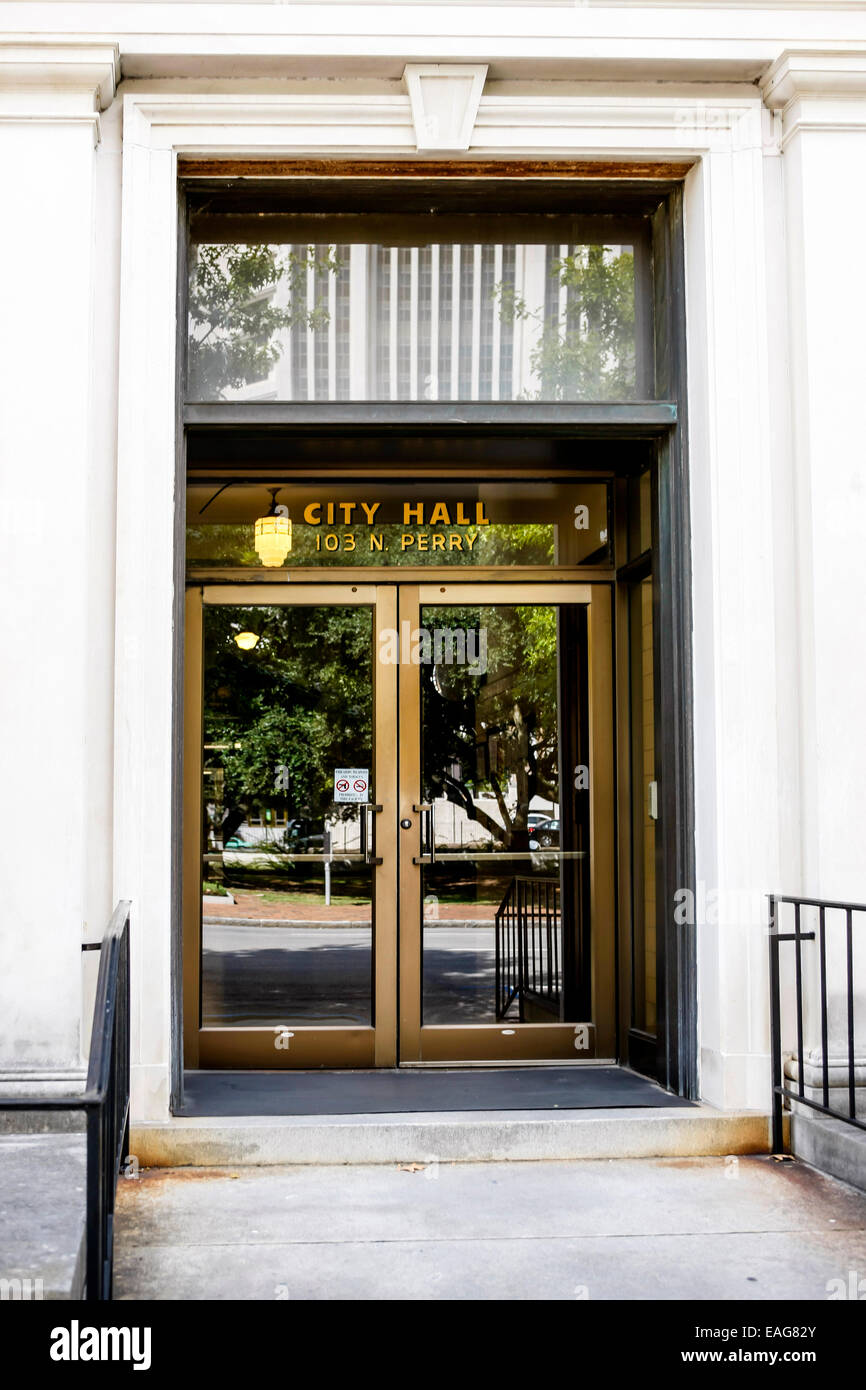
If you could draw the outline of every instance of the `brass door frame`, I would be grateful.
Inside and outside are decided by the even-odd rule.
[[[590,934],[592,1018],[587,1021],[591,1047],[578,1053],[576,1023],[421,1025],[422,965],[422,914],[421,869],[414,863],[420,839],[420,817],[414,809],[421,799],[421,683],[419,665],[401,665],[399,818],[412,824],[400,836],[400,1064],[443,1064],[457,1061],[498,1062],[554,1060],[616,1060],[616,907],[611,586],[553,582],[516,585],[507,581],[494,584],[463,582],[401,585],[399,592],[399,631],[407,621],[412,632],[418,627],[422,604],[567,603],[587,606],[589,663],[590,829]]]
[[[183,867],[183,963],[184,1065],[188,1068],[219,1067],[285,1069],[352,1066],[394,1066],[397,1058],[396,1007],[397,975],[397,720],[397,667],[377,660],[381,630],[396,627],[397,595],[395,585],[285,584],[205,585],[187,588],[184,686]],[[374,966],[372,1027],[285,1024],[292,1036],[288,1050],[274,1047],[276,1026],[200,1028],[202,735],[203,731],[203,605],[371,606],[373,610],[373,744],[375,796],[383,811],[375,817],[375,846],[377,862],[373,868],[372,942]]]

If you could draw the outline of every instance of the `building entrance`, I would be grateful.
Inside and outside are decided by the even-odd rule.
[[[434,168],[428,164],[271,167],[265,160],[236,177],[183,166],[184,252],[179,329],[187,603],[183,914],[184,1066],[335,1067],[616,1058],[689,1096],[696,1090],[695,931],[671,920],[677,889],[694,882],[688,476],[677,408],[685,387],[680,187],[651,180],[603,188],[555,165]]]

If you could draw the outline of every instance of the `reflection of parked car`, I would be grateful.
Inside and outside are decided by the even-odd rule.
[[[541,824],[550,819],[548,812],[539,812],[530,812],[527,816],[527,828],[531,831]]]
[[[547,819],[536,825],[531,832],[530,850],[554,847],[559,847],[560,839],[560,823],[558,819]]]
[[[324,835],[322,831],[315,832],[312,828],[312,822],[307,820],[291,820],[288,824],[283,836],[283,845],[287,848],[301,852],[324,853]]]
[[[250,849],[255,848],[239,836],[233,836],[226,840],[223,846],[224,850]]]

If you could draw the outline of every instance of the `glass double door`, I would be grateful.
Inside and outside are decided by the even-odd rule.
[[[187,1067],[299,1068],[611,1058],[615,1055],[614,794],[610,589],[604,585],[443,583],[195,586],[187,593],[184,776],[184,1041]]]

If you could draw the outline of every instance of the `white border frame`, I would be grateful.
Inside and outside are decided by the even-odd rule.
[[[472,158],[696,160],[685,195],[689,378],[688,407],[693,547],[696,841],[697,883],[760,894],[778,881],[780,821],[776,697],[777,600],[788,540],[774,534],[774,489],[786,487],[787,440],[769,420],[788,417],[783,374],[770,370],[769,323],[783,317],[783,300],[767,252],[782,247],[781,204],[772,191],[778,156],[773,120],[749,85],[550,83],[489,83],[482,96],[468,151]],[[182,92],[143,85],[124,96],[117,530],[114,896],[133,901],[133,1112],[136,1122],[165,1119],[169,1112],[173,874],[176,856],[172,838],[175,621],[176,393],[177,156],[418,156],[409,96],[399,82],[380,85],[387,90],[327,95],[302,89],[257,94],[253,82],[243,94]],[[698,974],[701,1095],[721,1107],[767,1107],[769,1095],[764,933],[757,928],[726,924],[698,929]]]

